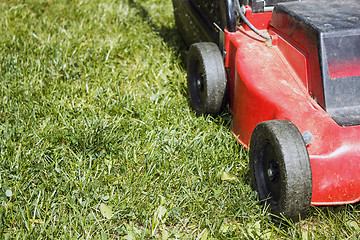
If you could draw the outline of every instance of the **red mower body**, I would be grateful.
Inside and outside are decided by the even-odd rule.
[[[333,205],[354,203],[360,201],[360,6],[357,0],[227,0],[217,1],[197,0],[173,0],[176,23],[185,40],[190,46],[187,66],[190,103],[195,111],[200,114],[218,114],[225,100],[233,117],[232,131],[238,141],[249,150],[249,164],[252,186],[257,191],[260,200],[270,205],[270,210],[276,215],[282,215],[296,221],[307,214],[310,205]]]
[[[243,146],[248,147],[253,130],[258,123],[268,120],[277,119],[287,119],[294,123],[301,132],[310,131],[314,137],[307,147],[311,163],[313,186],[311,204],[316,205],[329,205],[353,203],[360,201],[360,126],[340,126],[323,108],[318,101],[314,100],[311,90],[319,92],[321,97],[322,87],[320,82],[316,85],[313,81],[320,78],[320,68],[311,69],[309,65],[311,61],[310,56],[318,53],[316,52],[311,53],[271,26],[270,21],[272,12],[252,14],[251,8],[247,8],[247,17],[258,28],[268,31],[272,39],[272,46],[267,46],[263,39],[246,27],[239,27],[236,32],[225,31],[225,49],[227,53],[225,60],[225,66],[228,70],[228,100],[231,114],[233,115],[232,130],[237,139]],[[350,76],[360,76],[360,59],[357,59],[357,65],[352,61],[353,66],[344,64],[341,75]]]

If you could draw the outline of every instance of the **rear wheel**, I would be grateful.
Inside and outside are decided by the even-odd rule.
[[[259,123],[254,130],[251,139],[249,156],[250,160],[250,172],[253,186],[258,193],[260,199],[265,201],[269,206],[272,213],[276,215],[282,215],[295,221],[299,220],[299,216],[304,217],[306,216],[310,207],[312,192],[312,179],[310,162],[305,143],[301,134],[294,124],[286,120],[272,120]]]
[[[226,75],[222,56],[218,47],[215,43],[205,42],[192,44],[189,50],[187,65],[188,83],[188,91],[192,108],[199,114],[218,114],[222,109],[225,98],[226,84]]]

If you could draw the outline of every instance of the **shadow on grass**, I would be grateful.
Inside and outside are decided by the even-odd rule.
[[[188,47],[181,35],[176,26],[170,27],[166,24],[162,23],[161,25],[154,23],[152,17],[147,9],[140,3],[136,1],[132,0],[128,0],[129,6],[135,9],[137,13],[137,15],[141,17],[144,23],[147,23],[150,27],[155,32],[162,38],[166,45],[172,49],[175,54],[180,60],[180,64],[184,70],[186,68],[186,60]],[[232,116],[226,108],[219,116],[213,116],[213,121],[220,125],[228,127],[230,129],[231,122]],[[188,95],[187,94],[188,105],[191,106]],[[188,88],[185,86],[182,87],[186,90]]]
[[[152,17],[148,10],[140,3],[134,0],[127,0],[130,7],[136,9],[137,15],[141,17],[144,23],[147,23],[151,29],[159,35],[163,40],[166,45],[172,49],[176,56],[181,61],[180,64],[184,70],[186,67],[186,60],[188,47],[181,35],[176,26],[172,27],[169,27],[168,24],[161,23],[160,25],[154,22]],[[217,116],[211,116],[214,122],[218,124],[227,127],[230,131],[231,125],[232,117],[227,107],[224,107],[224,110]],[[188,106],[191,107],[191,106],[188,94],[186,95],[188,102]],[[183,89],[187,92],[187,86],[183,85]]]
[[[186,58],[188,46],[185,43],[182,37],[178,31],[176,27],[170,27],[163,23],[161,25],[154,23],[153,19],[146,8],[141,4],[133,0],[128,0],[129,6],[137,10],[137,15],[143,19],[143,22],[147,23],[150,27],[152,29],[162,38],[166,45],[172,48],[177,57],[181,60],[180,64],[185,70],[186,62]]]

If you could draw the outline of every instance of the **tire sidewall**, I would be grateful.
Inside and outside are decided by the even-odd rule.
[[[269,200],[265,201],[271,207],[271,212],[277,215],[283,215],[294,220],[300,215],[305,217],[311,202],[312,180],[310,162],[306,147],[301,135],[296,126],[289,121],[285,120],[273,120],[260,123],[255,128],[251,139],[249,155],[250,161],[250,171],[252,182],[252,187],[259,192],[259,196],[261,200],[267,200],[265,194],[266,190],[262,189],[262,185],[259,178],[259,167],[262,163],[261,149],[264,142],[268,142],[272,145],[276,158],[276,162],[282,170],[280,172],[280,181],[281,195],[280,200],[276,202]]]
[[[192,44],[189,50],[187,65],[188,78],[187,79],[188,91],[192,108],[199,114],[217,114],[222,110],[226,88],[226,75],[222,56],[219,49],[215,43],[205,42]],[[199,93],[196,83],[199,71],[203,73],[203,77],[204,89],[202,93]]]

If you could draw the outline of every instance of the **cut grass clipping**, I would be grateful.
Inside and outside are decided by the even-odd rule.
[[[237,144],[230,130],[231,115],[225,114],[217,118],[197,116],[189,109],[185,85],[184,61],[187,49],[175,27],[171,1],[139,0],[66,1],[15,0],[0,2],[0,212],[0,234],[2,239],[22,238],[29,239],[275,239],[357,239],[359,230],[359,206],[355,205],[335,207],[313,208],[308,218],[296,224],[284,221],[280,224],[274,224],[266,208],[259,203],[249,184],[247,151]]]

